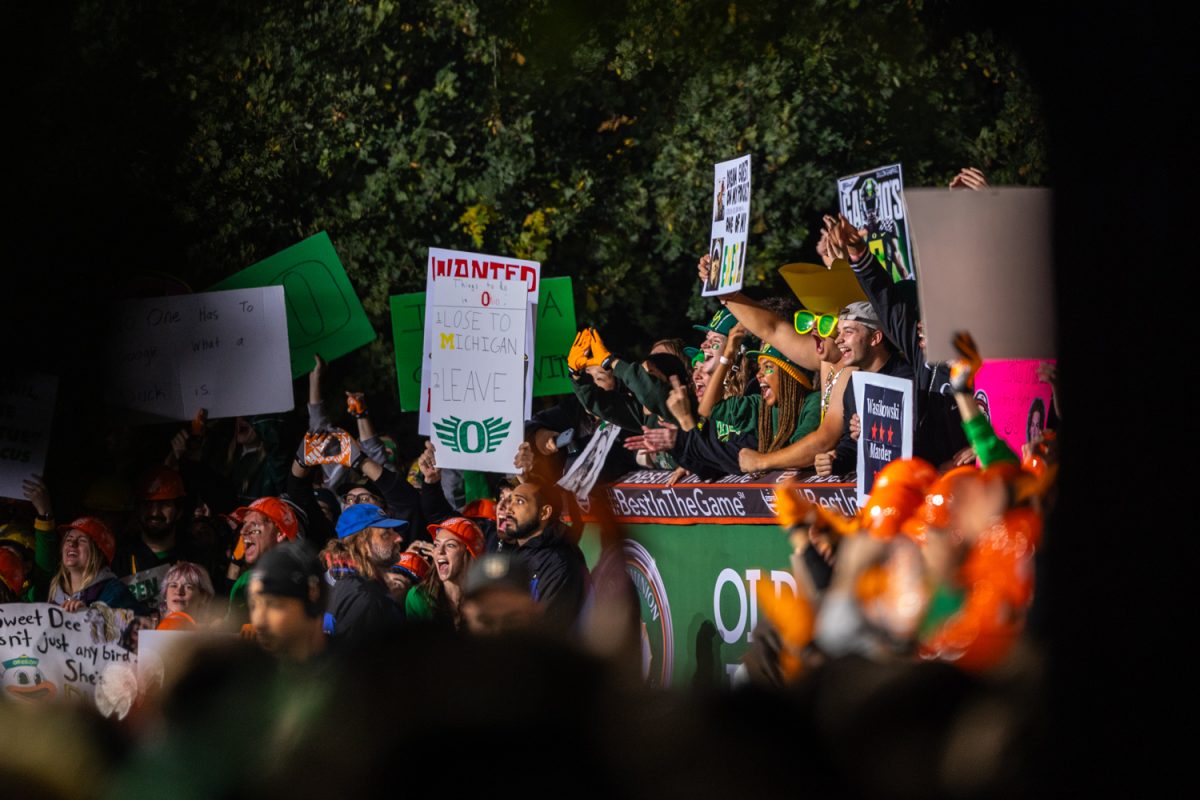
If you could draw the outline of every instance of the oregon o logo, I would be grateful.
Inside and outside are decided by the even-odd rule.
[[[457,417],[449,417],[432,423],[434,429],[441,444],[455,452],[467,453],[494,452],[508,436],[512,423],[496,417],[488,418],[482,421],[472,420],[463,420]]]
[[[468,420],[461,423],[457,431],[458,448],[461,452],[472,453],[477,453],[482,451],[486,442],[485,431],[482,423],[474,420]],[[472,431],[474,435],[475,446],[471,447]]]
[[[638,595],[642,621],[641,632],[643,677],[649,685],[662,688],[671,686],[674,663],[674,635],[672,618],[666,589],[653,558],[641,544],[627,538],[623,543],[626,570],[634,585]]]

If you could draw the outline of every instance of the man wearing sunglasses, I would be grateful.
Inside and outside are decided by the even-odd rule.
[[[801,367],[820,375],[821,421],[818,428],[795,442],[772,453],[762,453],[750,448],[742,448],[737,458],[742,472],[813,467],[815,457],[835,447],[844,430],[843,396],[853,368],[842,363],[842,353],[834,344],[838,320],[834,314],[802,310],[791,320],[784,319],[740,292],[720,296],[720,300],[750,332]],[[711,258],[706,255],[700,259],[698,269],[701,281],[707,279]]]

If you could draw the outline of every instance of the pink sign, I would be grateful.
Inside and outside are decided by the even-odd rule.
[[[995,432],[1020,456],[1022,446],[1028,442],[1032,429],[1044,430],[1052,399],[1051,385],[1040,380],[1037,373],[1040,360],[994,360],[985,362],[976,376],[976,399],[990,419]]]

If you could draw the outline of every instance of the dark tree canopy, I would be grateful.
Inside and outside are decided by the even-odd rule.
[[[127,267],[163,269],[199,289],[313,233],[328,230],[381,337],[345,365],[366,389],[394,393],[387,295],[422,289],[425,247],[433,245],[541,259],[547,275],[574,275],[580,320],[611,328],[614,345],[641,349],[658,336],[681,333],[709,312],[694,290],[694,263],[703,249],[713,163],[748,151],[755,157],[748,286],[776,287],[775,267],[792,260],[811,260],[820,215],[834,208],[836,177],[893,161],[903,162],[907,185],[943,185],[962,165],[980,166],[995,183],[1040,183],[1047,177],[1043,127],[1033,90],[1016,53],[986,28],[963,34],[933,3],[673,2],[653,0],[609,4],[602,15],[583,2],[426,0],[415,2],[155,2],[98,0],[77,5],[72,21],[81,82],[106,85],[133,117],[117,144],[125,160],[114,174],[154,230]]]

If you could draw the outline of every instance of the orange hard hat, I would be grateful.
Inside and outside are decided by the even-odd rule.
[[[186,492],[182,478],[178,471],[164,466],[158,466],[145,473],[139,481],[136,495],[139,502],[174,500],[185,496]]]
[[[79,517],[69,524],[58,526],[59,533],[65,533],[72,529],[80,531],[89,537],[105,557],[107,565],[111,563],[115,555],[116,545],[115,538],[107,524],[99,518],[91,516]]]
[[[248,506],[236,509],[231,515],[240,525],[244,522],[246,516],[249,512],[254,511],[261,513],[268,517],[284,535],[286,539],[291,540],[295,539],[299,530],[299,521],[295,514],[291,505],[278,497],[259,497]]]
[[[924,494],[938,477],[937,470],[928,462],[916,457],[905,459],[898,459],[889,463],[877,472],[872,489],[872,493],[877,489],[892,485],[899,485],[914,489]]]
[[[429,562],[415,552],[404,552],[390,569],[391,572],[406,575],[416,582],[423,580],[429,573],[431,568]]]
[[[440,523],[426,526],[430,535],[436,537],[438,530],[445,530],[460,540],[474,558],[484,553],[485,541],[483,533],[475,523],[464,517],[452,517]]]
[[[190,615],[185,612],[171,612],[163,617],[155,630],[191,631],[196,630],[198,626],[195,620]]]
[[[496,503],[492,500],[488,498],[481,498],[468,503],[462,510],[463,517],[494,520],[496,516]]]
[[[0,547],[0,580],[15,594],[19,594],[23,588],[26,574],[24,562],[20,555],[12,549],[7,547]]]

